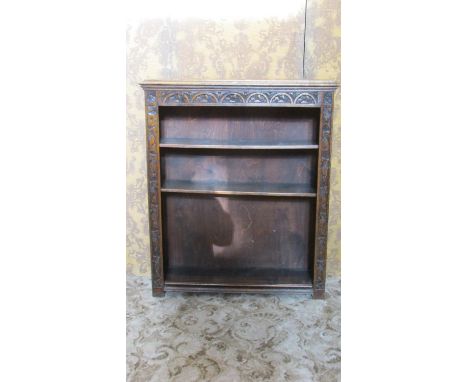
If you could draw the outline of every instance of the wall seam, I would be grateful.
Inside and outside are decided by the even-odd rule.
[[[306,40],[307,20],[307,4],[308,0],[305,0],[304,19],[304,25],[303,44],[303,51],[302,70],[302,79],[305,79],[305,64],[306,44]]]

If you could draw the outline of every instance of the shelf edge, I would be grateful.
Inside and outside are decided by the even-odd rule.
[[[191,190],[187,189],[165,188],[161,188],[161,192],[168,193],[198,194],[221,195],[235,195],[258,196],[262,196],[285,197],[303,197],[312,198],[318,195],[315,193],[290,193],[272,192],[250,191],[238,191],[216,190]]]
[[[296,87],[301,88],[305,87],[310,88],[336,88],[340,86],[340,82],[331,80],[215,80],[193,81],[173,81],[148,79],[139,83],[140,86],[144,88],[163,87],[191,87],[195,88],[200,87],[241,87],[245,86],[256,87]]]
[[[309,294],[313,293],[313,286],[299,287],[290,286],[284,287],[275,287],[267,288],[260,286],[242,286],[238,287],[220,286],[210,286],[202,284],[198,286],[188,285],[169,285],[166,283],[164,287],[164,292],[196,292],[219,293],[248,293],[271,294],[288,294],[292,293],[303,294]]]
[[[305,150],[318,149],[320,145],[255,145],[218,145],[188,144],[166,143],[161,143],[158,145],[162,148],[170,148],[193,149],[228,149],[235,150],[233,149],[271,150]]]

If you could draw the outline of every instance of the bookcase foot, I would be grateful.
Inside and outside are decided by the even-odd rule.
[[[312,298],[315,299],[325,299],[325,290],[323,289],[318,289],[320,290],[315,290],[314,289]]]
[[[155,288],[157,289],[153,289],[153,297],[164,297],[165,295],[165,290],[164,292],[163,288]]]

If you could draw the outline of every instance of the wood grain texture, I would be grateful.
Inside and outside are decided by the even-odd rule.
[[[304,188],[308,185],[310,190],[316,187],[315,183],[317,162],[317,151],[283,151],[279,153],[275,151],[217,150],[166,150],[162,153],[161,168],[163,185],[169,181],[190,181],[196,183],[204,183],[215,186],[229,184],[252,184],[254,192],[256,185],[265,189],[286,186]]]
[[[328,230],[329,197],[330,179],[331,147],[331,141],[333,93],[325,93],[324,101],[326,103],[322,109],[320,133],[319,164],[318,168],[317,201],[316,231],[315,238],[314,271],[314,275],[313,279],[316,296],[323,296],[325,291],[326,265]]]
[[[278,86],[281,87],[296,87],[317,88],[334,89],[340,85],[338,81],[324,80],[210,80],[188,81],[175,81],[153,80],[144,80],[139,85],[145,89],[156,89],[162,87],[179,87],[202,88],[209,86],[223,88],[227,86],[236,87],[262,87],[269,88]]]
[[[287,199],[263,197],[216,197],[209,195],[184,195],[168,194],[163,197],[165,249],[168,255],[167,268],[194,267],[205,273],[209,268],[215,272],[243,271],[245,275],[259,268],[266,273],[270,270],[280,271],[293,270],[309,271],[311,264],[309,250],[311,243],[310,230],[310,221],[314,214],[315,200],[302,198]]]
[[[147,108],[148,142],[148,171],[157,178],[149,187],[150,219],[152,247],[153,278],[153,294],[157,294],[164,290],[219,290],[257,291],[262,288],[295,290],[300,286],[312,289],[314,298],[324,297],[325,284],[332,115],[334,85],[318,86],[287,84],[270,86],[256,85],[200,83],[196,85],[166,83],[145,83],[147,98],[158,106],[158,118],[151,115],[152,105]],[[279,150],[257,149],[258,145],[281,146]],[[197,147],[197,142],[207,146],[211,144],[219,147]],[[240,142],[243,148],[226,147]],[[289,142],[300,147],[286,148]],[[313,149],[301,145],[319,145]],[[297,272],[295,278],[290,275],[293,270]]]
[[[250,108],[240,106],[234,107],[221,106],[207,108],[198,106],[185,107],[160,107],[160,127],[161,139],[163,143],[188,143],[210,145],[210,144],[227,146],[227,143],[247,147],[251,145],[260,146],[264,145],[273,147],[278,146],[316,145],[318,141],[319,120],[320,110],[316,108],[301,109],[280,107],[276,108],[258,106]]]
[[[209,183],[205,182],[181,181],[171,181],[165,180],[160,192],[167,193],[207,194],[216,195],[243,195],[266,196],[289,197],[315,197],[316,193],[311,184],[275,184],[253,183],[225,183],[213,182]]]
[[[149,213],[150,245],[153,294],[160,297],[163,293],[164,277],[162,249],[161,230],[162,223],[160,205],[161,207],[160,182],[160,174],[159,133],[158,105],[156,101],[156,96],[154,91],[146,91],[145,97],[147,148],[148,199]]]
[[[291,150],[318,149],[318,144],[275,144],[265,145],[267,144],[257,145],[250,144],[243,141],[232,141],[234,143],[229,143],[230,141],[222,141],[187,139],[164,139],[160,144],[160,148],[171,148],[194,149],[222,149],[245,150]]]

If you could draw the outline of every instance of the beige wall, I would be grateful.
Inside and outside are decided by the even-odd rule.
[[[129,25],[127,31],[127,269],[128,273],[150,275],[145,150],[144,97],[138,83],[146,79],[188,80],[207,79],[303,79],[304,24],[305,0],[287,0],[287,12],[265,18],[259,11],[245,19],[238,18],[222,19],[216,16],[199,18],[166,18],[135,22]],[[340,80],[340,0],[308,0],[304,78]],[[328,274],[340,274],[340,95],[338,91],[335,100],[334,137],[332,157],[331,190],[328,259]]]

